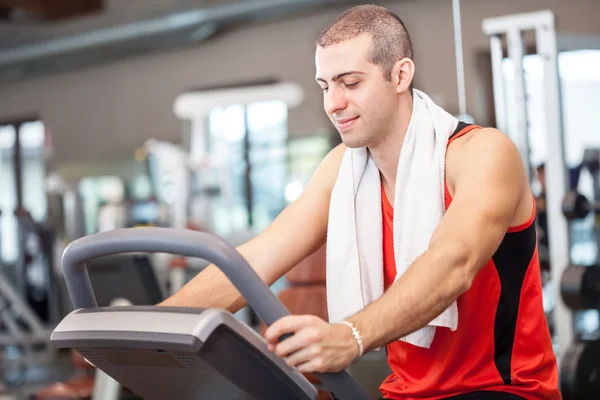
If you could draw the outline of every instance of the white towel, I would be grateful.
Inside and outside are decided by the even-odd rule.
[[[338,322],[358,312],[383,294],[383,254],[380,173],[367,148],[346,149],[330,202],[326,255],[327,299],[330,322]],[[395,189],[393,230],[395,259],[398,279],[416,259],[428,249],[430,240],[445,211],[444,185],[446,148],[449,137],[457,127],[458,120],[438,106],[423,92],[414,90],[412,115],[402,147],[398,165]],[[455,302],[423,328],[400,339],[417,346],[429,348],[433,340],[436,326],[447,327],[455,331],[458,323],[458,307]]]

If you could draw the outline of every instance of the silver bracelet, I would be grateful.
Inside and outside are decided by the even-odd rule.
[[[359,357],[363,355],[363,351],[364,351],[362,338],[359,331],[358,330],[351,322],[347,321],[341,321],[340,323],[345,325],[349,327],[352,331],[352,333],[359,347]]]

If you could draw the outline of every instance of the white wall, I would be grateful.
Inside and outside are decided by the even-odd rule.
[[[84,70],[74,71],[0,86],[0,120],[25,114],[38,113],[53,133],[58,163],[98,160],[130,155],[134,149],[150,137],[179,141],[179,123],[172,113],[172,104],[175,97],[187,88],[274,77],[299,83],[306,89],[306,103],[290,113],[290,133],[294,135],[310,134],[321,128],[332,129],[323,111],[320,92],[314,81],[314,39],[343,8],[338,8],[291,20],[246,27],[229,32],[195,48],[137,58]],[[490,123],[488,96],[490,88],[482,83],[487,71],[480,70],[476,58],[477,54],[488,49],[488,40],[481,30],[481,19],[488,17],[550,8],[556,12],[561,30],[580,32],[595,32],[598,28],[597,17],[600,13],[600,0],[567,1],[563,0],[462,0],[462,11],[468,110],[481,123]],[[412,0],[380,2],[399,14],[407,25],[414,41],[417,69],[416,86],[437,97],[450,112],[457,112],[456,74],[450,0]]]

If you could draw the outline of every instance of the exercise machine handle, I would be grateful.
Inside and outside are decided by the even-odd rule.
[[[84,262],[100,257],[117,254],[138,252],[151,253],[166,253],[201,258],[213,263],[223,271],[265,323],[270,324],[288,313],[286,309],[240,254],[219,237],[203,232],[165,228],[143,228],[120,229],[94,234],[75,240],[66,247],[62,256],[63,272],[74,309],[98,307]]]
[[[238,251],[226,243],[223,239],[209,233],[169,228],[145,227],[119,229],[86,236],[72,242],[65,249],[62,258],[64,279],[74,308],[96,308],[97,304],[85,262],[99,257],[124,253],[142,252],[147,253],[168,253],[204,259],[219,267],[234,285],[261,319],[268,325],[290,313]],[[346,371],[337,373],[315,374],[335,395],[339,399],[370,399],[365,391]]]

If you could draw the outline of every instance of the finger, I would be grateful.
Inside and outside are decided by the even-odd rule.
[[[264,337],[267,343],[267,347],[268,351],[274,352],[278,343],[293,335],[293,332],[286,332],[287,320],[292,317],[284,317],[274,322],[271,326],[270,325],[264,333]]]
[[[293,353],[294,353],[321,341],[321,335],[318,329],[311,327],[305,328],[298,331],[292,337],[277,344],[275,351],[279,357],[286,357]]]
[[[320,344],[313,344],[313,345],[302,348],[285,358],[287,364],[294,367],[308,363],[314,359],[320,357],[322,354],[322,349]]]
[[[286,329],[285,321],[279,320],[274,323],[265,331],[264,335],[267,345],[269,351],[274,351],[279,342],[283,340],[294,332],[287,332]]]
[[[306,362],[297,366],[297,370],[302,373],[315,373],[334,372],[332,369],[331,372],[325,362],[323,357],[317,357],[313,358]]]
[[[314,322],[314,316],[286,316],[276,321],[266,330],[265,334],[265,338],[268,342],[273,343],[277,343],[282,335],[289,333],[293,333],[305,326],[310,325],[313,320]]]

